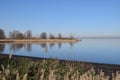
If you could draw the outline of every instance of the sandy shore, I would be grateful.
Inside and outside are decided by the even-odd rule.
[[[31,42],[77,42],[81,40],[75,39],[2,39],[1,38],[0,43],[7,43],[11,42],[14,43],[18,43]]]

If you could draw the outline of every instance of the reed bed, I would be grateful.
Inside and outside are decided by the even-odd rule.
[[[109,80],[109,76],[105,76],[104,72],[101,70],[99,74],[96,74],[94,69],[92,67],[90,70],[86,69],[81,65],[77,64],[77,65],[71,62],[70,63],[66,62],[67,61],[62,62],[56,59],[43,59],[38,61],[34,61],[30,59],[22,58],[12,58],[12,55],[10,55],[8,59],[7,57],[5,58],[1,58],[0,65],[0,80]],[[117,72],[115,77],[113,74],[112,79],[113,80],[120,80],[120,73],[118,72]]]

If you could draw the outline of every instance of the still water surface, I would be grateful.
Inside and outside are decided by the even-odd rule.
[[[76,43],[41,43],[37,44],[39,43],[25,44],[15,44],[9,43],[8,45],[8,43],[4,45],[2,44],[0,44],[0,51],[4,53],[4,54],[8,54],[11,53],[15,55],[29,56],[33,57],[48,58],[55,58],[63,60],[69,60],[78,61],[91,62],[100,63],[115,64],[119,64],[120,66],[120,39],[82,39],[80,42]]]

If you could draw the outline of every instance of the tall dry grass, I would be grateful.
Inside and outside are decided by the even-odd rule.
[[[101,70],[99,74],[96,74],[94,69],[93,68],[90,70],[84,70],[82,66],[80,65],[74,65],[74,63],[60,62],[59,60],[53,59],[46,60],[34,61],[26,59],[18,58],[12,59],[12,55],[11,56],[10,54],[9,59],[5,58],[4,61],[6,61],[6,64],[2,64],[1,62],[0,66],[1,64],[0,69],[0,80],[109,80],[109,76],[105,76],[104,72]],[[118,72],[117,71],[116,76],[112,76],[112,80],[120,80],[120,73]]]

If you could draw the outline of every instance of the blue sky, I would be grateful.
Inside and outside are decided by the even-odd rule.
[[[120,0],[0,0],[0,28],[4,29],[6,33],[15,29],[15,30],[19,30],[23,32],[30,29],[33,33],[34,35],[38,35],[42,32],[44,32],[56,34],[61,33],[64,35],[68,35],[73,34],[76,36],[120,36]]]

